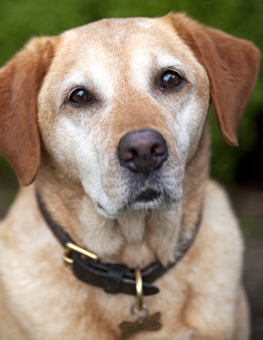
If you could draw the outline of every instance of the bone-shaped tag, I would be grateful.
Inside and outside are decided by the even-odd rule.
[[[162,313],[158,312],[141,321],[139,318],[136,322],[123,321],[119,326],[122,332],[120,339],[124,340],[141,331],[147,331],[145,330],[151,331],[155,331],[160,330],[162,326],[160,322],[160,318],[161,314]]]

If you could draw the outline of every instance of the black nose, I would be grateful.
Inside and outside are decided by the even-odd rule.
[[[147,174],[151,172],[160,168],[164,162],[168,157],[168,150],[166,142],[162,135],[158,132],[150,129],[146,129],[142,130],[130,132],[123,136],[120,141],[118,147],[118,154],[119,160],[121,165],[128,168],[131,172],[137,172]]]

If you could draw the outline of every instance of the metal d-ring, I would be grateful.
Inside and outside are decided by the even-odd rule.
[[[136,268],[135,271],[136,287],[137,305],[140,312],[143,308],[143,285],[141,271],[139,268]]]
[[[147,306],[144,304],[143,303],[143,283],[142,279],[141,270],[138,268],[136,268],[135,271],[136,291],[136,295],[137,303],[136,303],[131,306],[131,310],[130,310],[133,317],[140,322],[142,322],[147,319],[149,315],[149,311]],[[136,306],[140,312],[141,311],[144,310],[145,314],[145,316],[141,316],[136,314],[134,309],[135,309]]]

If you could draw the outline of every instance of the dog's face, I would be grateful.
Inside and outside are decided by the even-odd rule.
[[[197,61],[192,52],[178,36],[171,25],[159,19],[142,19],[105,20],[69,31],[62,35],[53,60],[40,92],[38,103],[38,122],[44,145],[58,168],[67,176],[81,182],[85,191],[92,199],[99,213],[107,217],[115,217],[126,209],[156,208],[161,209],[171,209],[182,196],[185,166],[192,157],[197,147],[209,107],[210,92],[208,76],[203,66]]]
[[[172,209],[182,196],[185,171],[197,148],[209,107],[210,95],[213,101],[221,132],[229,144],[237,146],[237,127],[240,116],[253,88],[256,79],[259,56],[258,50],[250,43],[208,28],[182,15],[170,15],[156,20],[141,18],[104,20],[75,29],[53,38],[35,38],[0,71],[0,150],[13,166],[22,184],[27,185],[33,181],[40,165],[40,136],[44,146],[57,170],[73,182],[81,184],[94,203],[99,213],[106,217],[114,218],[128,209]]]

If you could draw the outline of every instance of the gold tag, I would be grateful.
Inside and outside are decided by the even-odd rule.
[[[126,339],[137,333],[141,331],[155,331],[160,330],[162,326],[160,322],[160,318],[161,314],[162,313],[158,312],[143,320],[139,319],[133,322],[125,321],[118,325],[122,332],[120,339]]]

